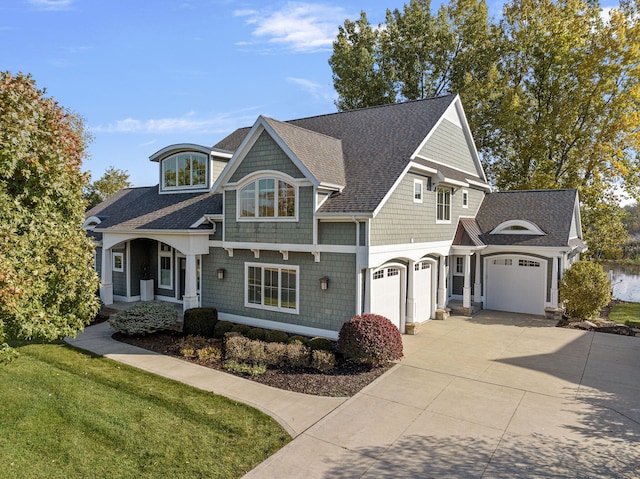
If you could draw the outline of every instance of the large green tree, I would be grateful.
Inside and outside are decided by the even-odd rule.
[[[412,0],[402,10],[388,11],[385,24],[380,25],[371,49],[377,62],[370,70],[385,72],[386,82],[393,82],[395,100],[416,99],[449,93],[461,95],[473,134],[491,182],[499,189],[579,188],[583,205],[585,236],[594,255],[617,256],[626,237],[617,195],[621,190],[637,200],[640,195],[640,169],[638,163],[640,135],[640,28],[636,3],[623,3],[604,21],[599,5],[592,0],[513,0],[505,5],[502,19],[498,22],[488,19],[485,2],[476,0],[452,0],[433,15],[428,1]],[[358,94],[335,83],[339,98],[336,106],[370,106],[371,97],[359,102],[347,95]],[[334,47],[332,63],[347,62],[343,52],[352,52],[343,44],[339,50]],[[341,79],[340,72],[334,71],[334,79]]]
[[[97,180],[89,184],[84,190],[83,196],[87,202],[87,208],[89,209],[105,200],[122,189],[132,187],[129,178],[129,173],[125,170],[118,169],[113,166],[109,166],[103,175]]]
[[[95,294],[99,284],[93,266],[93,246],[81,226],[84,219],[84,202],[81,192],[87,180],[80,170],[87,140],[81,119],[64,109],[37,87],[31,76],[1,72],[0,77],[0,196],[0,360],[12,357],[13,351],[5,341],[16,339],[52,340],[77,333],[94,317],[100,304]]]

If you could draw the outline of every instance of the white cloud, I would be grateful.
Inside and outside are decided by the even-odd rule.
[[[223,113],[210,117],[198,117],[194,111],[180,117],[141,120],[133,118],[126,118],[107,125],[100,125],[90,128],[94,133],[122,133],[145,134],[163,134],[182,133],[199,134],[226,133],[239,126],[246,126],[255,120],[255,116],[235,113]]]
[[[252,35],[260,39],[265,39],[269,44],[282,46],[296,52],[312,52],[330,49],[337,34],[338,27],[349,17],[344,8],[313,3],[295,2],[287,2],[280,10],[264,9],[259,11],[251,10],[238,10],[234,12],[235,16],[246,17],[245,23],[253,27]]]
[[[298,86],[303,90],[310,94],[314,99],[319,100],[330,101],[334,101],[336,98],[335,94],[332,89],[328,89],[323,85],[314,81],[306,79],[293,77],[288,77],[287,81],[294,84]]]
[[[64,10],[70,7],[74,0],[28,0],[29,3],[35,7],[42,10]]]

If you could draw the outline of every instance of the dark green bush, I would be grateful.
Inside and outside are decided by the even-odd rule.
[[[232,329],[234,325],[232,322],[226,321],[218,321],[215,326],[214,329],[214,337],[217,338],[221,339],[224,337],[225,333],[231,332]]]
[[[231,330],[231,332],[236,332],[242,334],[240,335],[246,336],[247,334],[251,329],[251,327],[247,325],[241,324],[235,324]]]
[[[330,352],[334,352],[336,348],[335,342],[330,340],[326,338],[319,337],[315,337],[308,341],[308,345],[311,350],[320,350]]]
[[[355,316],[344,323],[339,333],[338,348],[348,359],[358,362],[377,366],[389,361],[397,360],[403,357],[402,337],[398,329],[392,324],[390,320],[382,316],[374,314],[365,314]]]
[[[611,301],[611,286],[609,278],[600,265],[592,262],[583,260],[575,263],[565,272],[560,285],[560,296],[568,314],[573,317],[589,319],[598,316],[603,307]]]
[[[267,342],[276,342],[287,343],[289,337],[287,333],[283,331],[274,330],[270,330],[266,332],[264,340]]]
[[[206,338],[210,338],[214,337],[214,331],[216,323],[218,322],[216,308],[193,308],[186,311],[184,313],[183,334],[188,335],[201,336]]]
[[[246,336],[250,339],[255,340],[264,340],[265,336],[266,333],[264,329],[260,328],[252,328],[248,331]]]
[[[289,336],[288,342],[291,344],[296,342],[307,346],[308,340],[309,339],[305,337],[300,335],[295,335],[290,337]]]

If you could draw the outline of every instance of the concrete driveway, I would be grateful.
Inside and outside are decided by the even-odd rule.
[[[640,478],[640,338],[635,338],[556,328],[548,320],[522,315],[485,311],[472,318],[454,317],[424,325],[417,336],[403,336],[406,359],[361,392],[338,407],[248,474],[246,478],[515,478]]]

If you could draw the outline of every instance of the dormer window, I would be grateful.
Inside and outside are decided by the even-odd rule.
[[[502,234],[525,235],[546,235],[543,230],[533,223],[525,220],[510,220],[502,223],[492,230],[490,234]]]
[[[296,211],[296,202],[297,190],[296,186],[278,178],[260,178],[247,184],[238,191],[238,219],[284,219],[295,220],[297,216]]]
[[[162,160],[162,190],[202,188],[207,186],[207,156],[199,153],[179,153]]]

